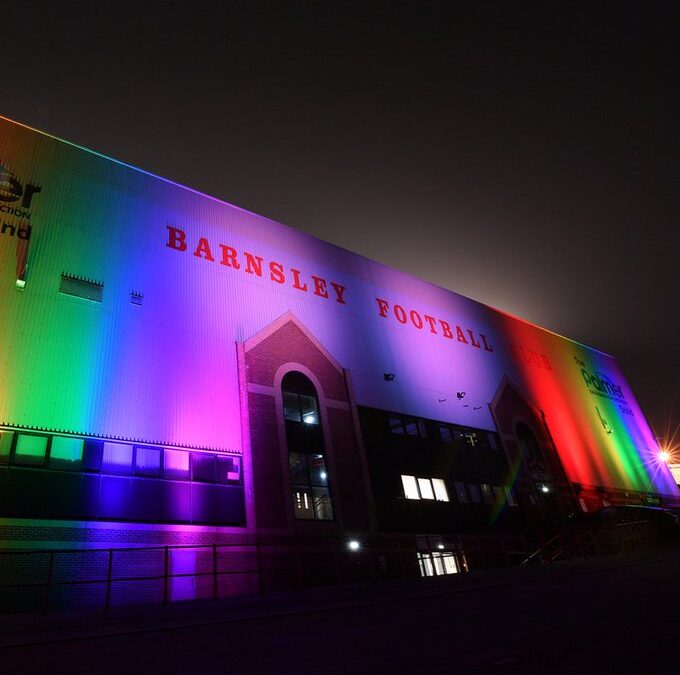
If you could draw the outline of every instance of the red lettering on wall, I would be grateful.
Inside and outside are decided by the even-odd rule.
[[[167,247],[180,251],[186,251],[187,247],[186,240],[186,235],[183,230],[167,225],[168,233],[168,241],[166,244]]]
[[[227,267],[261,278],[268,276],[268,280],[281,285],[289,282],[297,291],[308,292],[309,287],[301,270],[290,267],[290,275],[283,263],[275,261],[266,261],[263,257],[247,251],[239,251],[234,247],[218,242],[221,252],[220,264]],[[311,280],[312,291],[315,296],[325,300],[333,299],[340,304],[346,305],[346,294],[347,288],[343,285],[313,274],[306,273]],[[182,228],[166,225],[167,233],[166,247],[181,251],[188,251],[187,235]],[[208,238],[202,237],[197,239],[197,244],[193,252],[193,256],[211,262],[215,261]]]
[[[416,328],[421,330],[423,327],[423,320],[419,313],[415,310],[411,310],[409,314],[411,321]]]
[[[214,262],[214,258],[212,254],[208,240],[204,238],[200,238],[197,247],[194,252],[194,256],[205,259],[209,261]]]
[[[228,267],[232,267],[235,269],[239,269],[240,265],[237,259],[237,251],[232,247],[221,244],[220,243],[220,247],[222,251],[222,258],[220,264],[224,265]]]
[[[294,280],[293,287],[303,292],[307,292],[308,288],[306,283],[301,285],[300,280],[300,270],[295,269],[291,268],[293,275]]]
[[[246,260],[246,266],[244,271],[250,274],[254,274],[260,277],[262,276],[262,270],[263,258],[252,254],[248,252],[244,252]]]
[[[440,334],[446,339],[451,340],[455,339],[459,342],[472,348],[481,349],[483,343],[485,352],[494,352],[493,347],[486,336],[469,328],[464,328],[457,324],[452,324],[445,320],[424,313],[414,308],[406,308],[399,304],[390,305],[390,301],[375,296],[379,317],[387,319],[391,319],[389,308],[393,307],[391,313],[396,321],[403,325],[409,322],[417,329],[421,330],[427,325],[431,334]],[[436,327],[439,322],[439,329]],[[477,340],[477,335],[481,341]]]
[[[341,285],[334,282],[330,282],[336,294],[336,301],[341,304],[346,304],[344,298],[344,294],[346,287]]]
[[[470,337],[471,343],[472,346],[476,348],[481,348],[481,344],[477,341],[475,339],[474,333],[472,330],[468,329],[468,333]]]
[[[310,275],[314,282],[314,295],[316,295],[325,298],[329,297],[327,290],[326,291],[327,285],[326,280],[318,277],[314,275]]]
[[[484,349],[489,352],[493,352],[493,347],[487,342],[487,338],[484,334],[480,334],[480,336],[484,345]]]
[[[442,327],[443,335],[445,338],[449,339],[453,339],[453,334],[450,327],[449,323],[443,320],[439,320]]]
[[[426,314],[425,313],[424,317],[430,327],[430,332],[436,334],[437,334],[437,331],[435,327],[436,319],[433,317]]]
[[[281,284],[285,283],[285,279],[284,268],[282,264],[277,262],[270,262],[269,266],[270,272],[270,279],[275,282]]]

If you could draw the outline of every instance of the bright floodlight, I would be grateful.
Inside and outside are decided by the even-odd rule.
[[[357,551],[360,547],[360,543],[356,540],[352,540],[348,542],[348,548],[353,551]]]
[[[548,493],[549,491],[549,487],[546,485],[542,485],[541,487],[541,491],[544,493]]]
[[[667,463],[670,459],[670,454],[667,450],[662,450],[658,453],[658,457],[660,461]]]

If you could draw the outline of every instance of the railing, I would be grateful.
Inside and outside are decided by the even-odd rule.
[[[566,560],[587,555],[609,555],[634,552],[648,548],[658,540],[659,534],[653,523],[647,520],[616,523],[609,526],[585,528],[569,527],[558,530],[548,539],[541,538],[540,544],[521,564],[553,562],[557,560]]]
[[[178,545],[98,549],[0,550],[0,612],[25,611],[45,611],[56,608],[77,607],[106,610],[113,606],[134,603],[166,603],[180,600],[263,593],[278,590],[418,576],[415,544],[405,539],[363,544],[355,551],[348,548],[346,540],[311,541],[288,543],[243,543],[200,545]]]
[[[116,547],[101,549],[0,550],[0,613],[24,611],[44,611],[60,608],[83,608],[107,610],[112,607],[127,604],[169,603],[181,600],[264,593],[279,590],[382,580],[420,577],[417,553],[428,553],[432,558],[440,552],[417,545],[414,535],[381,534],[361,543],[357,550],[349,549],[347,539],[258,541],[197,545],[173,545],[146,547]],[[621,524],[606,533],[575,527],[556,530],[468,534],[459,535],[456,550],[446,552],[455,556],[459,572],[572,558],[589,553],[601,554],[627,552],[648,546],[652,532],[647,522]]]

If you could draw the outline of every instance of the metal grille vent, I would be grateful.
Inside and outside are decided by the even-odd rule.
[[[103,284],[95,281],[89,280],[72,275],[62,273],[59,291],[64,294],[82,298],[89,301],[102,303],[103,298]]]
[[[143,303],[143,294],[140,293],[135,291],[132,291],[130,295],[130,303],[134,305],[141,306]]]

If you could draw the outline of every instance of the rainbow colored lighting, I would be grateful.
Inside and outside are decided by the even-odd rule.
[[[357,404],[482,429],[495,429],[489,405],[504,380],[512,382],[542,414],[570,482],[676,497],[680,496],[666,464],[658,462],[659,446],[615,360],[608,355],[216,199],[0,117],[0,355],[0,426],[106,439],[112,442],[104,461],[116,464],[116,441],[243,454],[242,405],[236,347],[290,311],[351,375]],[[187,471],[185,455],[166,454],[178,472]],[[62,445],[63,460],[77,461],[78,447]],[[34,189],[29,208],[18,208],[29,185]],[[82,296],[65,293],[65,284],[82,289]],[[112,503],[118,499],[116,483],[110,482]],[[102,300],[82,297],[96,290]]]

